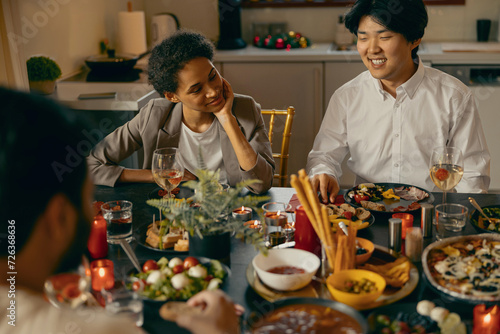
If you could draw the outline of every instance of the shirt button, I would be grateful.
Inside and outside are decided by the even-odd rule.
[[[399,108],[400,104],[401,103],[396,103],[395,106],[397,108]]]
[[[397,163],[394,164],[395,167],[399,167],[399,164]]]
[[[399,134],[395,134],[395,137],[399,137]]]

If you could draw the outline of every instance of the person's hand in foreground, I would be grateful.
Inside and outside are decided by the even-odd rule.
[[[320,191],[321,199],[324,204],[330,203],[334,203],[337,195],[340,189],[339,185],[336,179],[332,175],[326,174],[318,174],[313,176],[312,180],[311,180],[313,191],[317,192],[318,190]]]
[[[200,307],[203,311],[199,314],[182,314],[178,316],[176,321],[179,326],[186,328],[194,334],[226,334],[240,333],[239,316],[244,313],[244,309],[241,305],[235,304],[232,301],[225,293],[219,290],[213,291],[202,291],[191,298],[187,301],[188,305],[195,307]]]

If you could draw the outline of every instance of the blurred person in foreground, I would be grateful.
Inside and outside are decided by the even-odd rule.
[[[90,148],[74,114],[50,100],[37,96],[0,88],[0,98],[2,105],[0,112],[0,202],[2,206],[0,217],[0,303],[0,333],[65,333],[69,331],[76,333],[139,333],[143,331],[126,318],[108,316],[99,309],[73,310],[55,308],[43,298],[43,286],[46,279],[52,275],[73,270],[79,265],[86,249],[92,216],[93,186],[87,170],[84,150]],[[195,319],[188,315],[180,316],[178,322],[195,333],[235,333],[239,331],[237,313],[242,313],[223,292],[217,291],[196,295],[188,303],[204,307],[204,311]]]
[[[471,90],[457,79],[436,69],[424,66],[417,54],[428,20],[427,12],[422,0],[357,0],[345,17],[345,25],[357,38],[357,49],[368,70],[342,86],[332,96],[312,149],[308,156],[307,169],[315,189],[319,190],[324,202],[333,202],[339,190],[339,180],[342,174],[341,164],[347,154],[352,155],[346,163],[356,176],[356,184],[368,182],[388,182],[412,184],[431,191],[437,189],[429,176],[429,163],[433,148],[441,146],[457,147],[462,150],[464,158],[464,175],[455,189],[459,192],[487,192],[490,181],[490,157],[478,112]]]
[[[185,170],[184,180],[193,179],[198,168],[198,153],[201,146],[205,164],[208,170],[220,170],[220,182],[233,186],[244,180],[257,179],[263,181],[247,187],[254,193],[263,193],[272,186],[275,165],[267,132],[260,110],[260,106],[249,96],[234,94],[230,84],[223,78],[213,64],[214,48],[212,42],[199,33],[181,30],[163,41],[152,50],[148,66],[148,79],[161,97],[150,101],[133,119],[110,134],[95,146],[88,158],[89,167],[96,184],[113,186],[118,182],[154,182],[151,170],[153,153],[156,148],[175,147],[179,149],[180,160]],[[142,169],[126,169],[118,164],[141,148],[145,149]]]

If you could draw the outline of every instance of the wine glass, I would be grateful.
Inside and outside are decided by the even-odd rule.
[[[463,155],[460,149],[455,147],[438,147],[433,150],[430,162],[430,176],[436,186],[440,188],[443,192],[443,204],[446,203],[446,193],[455,187],[460,181],[463,175],[464,170]]]
[[[155,150],[153,155],[152,170],[153,177],[156,183],[162,188],[167,191],[167,194],[162,198],[167,199],[175,196],[171,194],[171,191],[178,186],[182,179],[184,173],[184,169],[179,162],[178,152],[177,148],[170,147]]]

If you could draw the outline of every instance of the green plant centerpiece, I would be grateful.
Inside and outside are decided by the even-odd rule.
[[[28,77],[30,85],[30,90],[36,92],[44,94],[50,94],[54,91],[55,87],[55,81],[60,78],[62,73],[60,68],[58,64],[53,60],[47,57],[43,56],[35,56],[28,59],[26,64],[27,66]]]
[[[197,171],[198,180],[184,182],[183,186],[194,190],[194,195],[186,199],[152,199],[147,201],[148,204],[161,210],[166,218],[161,224],[176,227],[181,227],[188,231],[190,235],[201,239],[225,233],[234,233],[235,237],[252,244],[263,252],[267,250],[265,246],[263,235],[258,229],[249,228],[240,220],[233,218],[232,211],[243,206],[250,208],[260,216],[260,222],[264,222],[262,210],[258,204],[270,200],[270,196],[242,195],[244,189],[248,186],[261,181],[256,179],[242,181],[235,186],[224,190],[219,182],[219,171],[211,171],[204,168]]]

